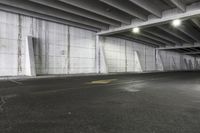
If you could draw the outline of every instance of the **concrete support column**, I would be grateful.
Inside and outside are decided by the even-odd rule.
[[[164,67],[164,63],[160,53],[158,49],[156,52],[157,53],[156,56],[156,70],[161,71],[165,71]]]
[[[98,42],[99,48],[99,68],[101,73],[109,73],[107,59],[106,61],[106,56],[104,47],[105,43],[105,38],[104,37],[100,37],[99,35],[99,44]]]
[[[183,59],[184,66],[185,70],[189,70],[189,68],[188,64],[187,59]]]
[[[145,44],[144,49],[144,69],[143,67],[144,71],[147,71],[147,65],[146,67],[147,63],[147,56],[146,58],[147,55],[146,54],[147,48]]]
[[[127,42],[125,40],[125,72],[128,72],[128,61],[127,48]]]
[[[25,75],[28,76],[36,76],[35,60],[33,46],[33,38],[30,36],[29,35],[26,39],[26,44],[25,59]]]
[[[96,73],[101,73],[101,71],[100,68],[101,70],[100,65],[101,65],[100,60],[100,47],[99,43],[100,45],[99,39],[99,35],[97,35],[96,38],[96,59],[95,57],[96,61]]]
[[[71,46],[71,34],[70,30],[72,30],[70,28],[72,27],[68,26],[68,41],[67,54],[67,74],[70,74],[71,68],[70,64],[71,64],[70,56],[71,48],[70,50]]]
[[[139,54],[139,52],[137,51],[134,52],[135,56],[135,71],[138,72],[143,72],[142,66]]]
[[[197,57],[194,57],[194,70],[198,70],[198,65],[199,67]]]
[[[178,70],[178,68],[176,64],[175,58],[173,56],[172,59],[172,64],[173,62],[172,67],[173,69],[171,70]]]
[[[184,61],[182,53],[180,56],[180,69],[183,70],[184,70]]]

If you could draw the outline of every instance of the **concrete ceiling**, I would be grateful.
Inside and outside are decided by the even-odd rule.
[[[150,42],[156,46],[157,47],[181,46],[186,45],[192,45],[196,44],[200,42],[200,20],[197,16],[197,18],[193,18],[183,21],[181,26],[174,28],[170,23],[166,23],[153,26],[145,28],[143,28],[139,34],[135,34],[130,31],[127,31],[116,34],[119,36],[123,36],[135,38],[140,38],[140,40],[145,42],[147,43]],[[146,41],[146,38],[151,39],[151,41],[148,40]]]
[[[0,0],[0,9],[8,11],[22,14],[48,20],[79,27],[95,31],[100,35],[116,36],[128,38],[137,41],[152,45],[156,47],[168,47],[181,46],[185,44],[193,45],[196,43],[200,42],[200,20],[198,16],[200,13],[200,0]],[[177,28],[173,28],[169,23],[175,18],[179,18],[184,20],[183,25]],[[142,30],[140,35],[133,35],[130,30],[135,27],[141,27]]]
[[[167,48],[158,48],[158,50],[163,51],[161,50],[167,51],[171,51],[178,52],[184,55],[189,55],[195,57],[200,57],[200,46],[181,46],[181,47]]]

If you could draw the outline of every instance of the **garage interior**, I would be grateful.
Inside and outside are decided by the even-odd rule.
[[[0,133],[118,133],[196,133],[200,132],[200,84],[199,72],[200,68],[200,0],[0,0]]]

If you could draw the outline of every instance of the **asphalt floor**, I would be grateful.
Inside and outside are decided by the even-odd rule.
[[[200,72],[170,72],[167,73],[126,74],[121,75],[99,76],[75,77],[43,79],[16,80],[0,81],[0,133],[200,133]]]

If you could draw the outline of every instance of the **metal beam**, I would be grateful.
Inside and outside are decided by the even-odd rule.
[[[178,30],[167,25],[161,25],[163,26],[158,26],[158,28],[176,37],[188,43],[194,43],[194,40],[190,38],[184,34],[181,33],[177,31]]]
[[[176,9],[172,9],[168,10],[162,12],[162,18],[149,18],[148,21],[143,22],[141,21],[136,21],[138,20],[133,21],[131,25],[119,27],[120,28],[115,28],[105,31],[99,32],[98,35],[109,35],[118,33],[130,30],[135,27],[139,27],[143,28],[152,26],[163,23],[167,23],[175,19],[187,19],[187,18],[195,16],[200,15],[200,2],[196,2],[188,6],[186,6],[186,12],[181,12]]]
[[[155,6],[157,5],[154,5],[151,1],[147,0],[128,0],[130,1],[136,5],[144,9],[149,12],[158,17],[162,17],[162,12]]]
[[[29,0],[29,1],[40,4],[46,6],[54,8],[60,10],[70,13],[74,14],[87,18],[91,19],[104,23],[114,26],[118,26],[117,27],[121,25],[120,22],[112,20],[113,19],[109,19],[105,17],[98,15],[95,14],[82,9],[77,8],[73,6],[67,5],[69,4],[64,4],[58,1],[54,0]]]
[[[89,30],[97,32],[98,31],[99,31],[101,30],[94,27],[89,26],[81,24],[75,22],[67,21],[66,20],[53,17],[37,13],[25,10],[22,9],[9,6],[0,4],[0,10],[9,12],[16,13],[27,16],[37,18],[43,20],[45,20],[58,23],[67,25],[76,27]]]
[[[146,15],[141,13],[137,8],[138,7],[134,7],[130,6],[131,5],[125,2],[122,3],[122,2],[115,0],[99,0],[102,2],[118,9],[131,15],[145,21],[147,20],[147,16]]]
[[[19,1],[13,0],[0,0],[1,5],[2,4],[9,5],[7,6],[12,5],[14,7],[19,8],[30,11],[39,13],[44,15],[51,16],[56,18],[63,19],[65,20],[74,22],[79,23],[90,26],[95,27],[99,29],[108,29],[108,25],[92,20],[91,20],[78,16],[64,12],[56,10],[53,10],[50,8],[36,4],[28,2],[29,1],[17,0]]]
[[[92,0],[88,1],[84,0],[58,0],[67,4],[69,4],[82,9],[95,13],[99,15],[101,15],[114,20],[121,22],[125,24],[130,24],[131,22],[130,18],[123,15],[124,14],[119,14],[119,12],[113,11],[107,11],[106,8],[105,8],[100,4],[96,2],[98,1]]]
[[[185,12],[186,10],[186,6],[183,2],[182,0],[170,0],[176,7],[177,5],[177,9],[178,7],[181,11]]]

